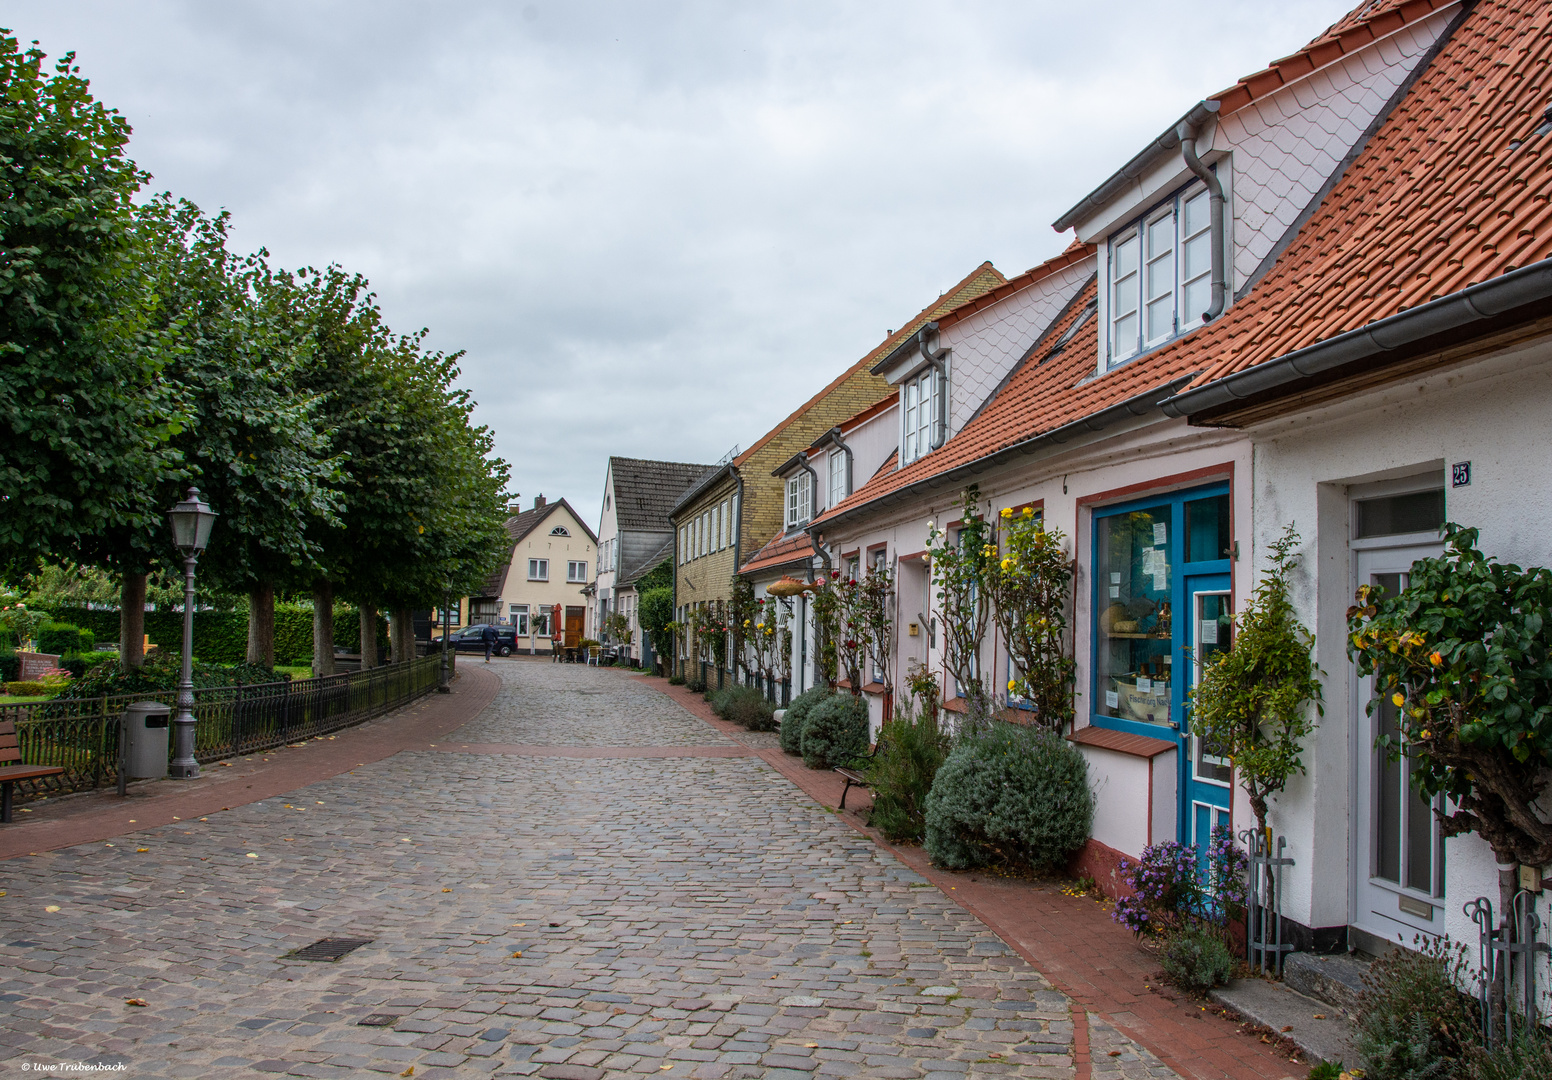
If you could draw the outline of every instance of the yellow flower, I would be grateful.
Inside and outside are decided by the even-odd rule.
[[[1399,692],[1397,692],[1392,695],[1393,704],[1398,707],[1402,706],[1404,703],[1404,696]]]
[[[1002,560],[1001,566],[1004,571],[1011,569],[1014,560],[1010,557],[1007,557]]]
[[[1442,655],[1436,651],[1429,656],[1430,661],[1433,666],[1441,666],[1444,662]]]
[[[1011,518],[1013,512],[1011,508],[1005,508],[1000,511],[1000,516],[1005,519]]]
[[[1431,738],[1431,732],[1427,729],[1423,729],[1420,733],[1421,738],[1425,740]]]
[[[1007,684],[1007,688],[1009,692],[1013,692],[1016,688],[1016,680],[1009,680]]]
[[[1024,518],[1032,518],[1034,514],[1033,507],[1025,507],[1022,512]]]

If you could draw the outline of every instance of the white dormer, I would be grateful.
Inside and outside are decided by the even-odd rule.
[[[1211,185],[1222,188],[1221,277],[1224,308],[1268,270],[1284,241],[1318,202],[1459,10],[1447,2],[1430,11],[1387,9],[1376,21],[1351,24],[1196,106],[1053,224],[1058,231],[1074,229],[1078,238],[1099,250],[1099,373],[1105,372],[1203,325],[1202,313],[1212,309]]]

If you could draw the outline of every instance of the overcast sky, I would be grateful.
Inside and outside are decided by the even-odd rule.
[[[234,214],[237,247],[267,247],[281,266],[340,264],[371,278],[392,327],[430,330],[434,347],[467,351],[462,372],[524,499],[565,496],[595,525],[608,454],[709,462],[757,437],[984,259],[1012,276],[1067,246],[1048,224],[1203,96],[1301,47],[1357,0],[1114,0],[1102,5],[1059,0],[968,3],[478,3],[9,0],[0,19],[54,55],[73,49],[98,98],[124,112],[135,128],[130,152],[161,189]]]

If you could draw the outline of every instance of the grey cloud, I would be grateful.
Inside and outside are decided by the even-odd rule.
[[[463,372],[523,494],[565,495],[591,513],[608,453],[707,461],[757,436],[984,258],[1014,274],[1064,247],[1047,223],[1198,98],[1295,49],[1346,10],[1341,0],[1079,4],[1051,2],[750,4],[696,3],[86,3],[24,1],[7,5],[10,28],[57,54],[74,47],[98,94],[135,124],[132,152],[160,187],[234,213],[239,244],[267,247],[281,265],[340,263],[370,276],[394,327],[430,327],[434,347],[466,350]]]

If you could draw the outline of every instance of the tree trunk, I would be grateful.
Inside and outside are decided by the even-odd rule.
[[[326,579],[318,579],[313,586],[313,672],[315,676],[327,676],[335,673],[334,660],[334,620],[333,613],[334,595],[332,583]]]
[[[147,574],[124,573],[121,580],[119,651],[120,667],[126,671],[138,669],[144,664],[144,619],[147,588]]]
[[[415,658],[413,612],[409,609],[400,609],[393,612],[390,623],[393,635],[394,663],[402,663]]]
[[[252,588],[249,593],[250,610],[249,614],[247,662],[270,668],[274,668],[274,587],[268,583],[262,583]]]
[[[359,605],[360,617],[360,670],[365,670],[378,666],[377,641],[377,612],[376,607],[363,603]]]

